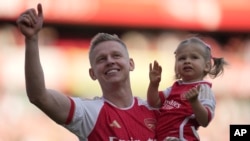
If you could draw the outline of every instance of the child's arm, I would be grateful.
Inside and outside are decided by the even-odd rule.
[[[150,81],[147,93],[147,100],[150,106],[157,108],[161,106],[161,101],[159,96],[158,91],[159,84],[161,80],[161,75],[162,69],[160,65],[159,65],[157,61],[154,61],[153,67],[151,63],[150,62],[149,69],[149,75]]]
[[[191,105],[196,118],[196,119],[200,125],[204,127],[208,126],[208,125],[210,121],[209,117],[210,117],[208,109],[203,105],[201,103],[198,99],[199,92],[201,88],[200,85],[197,87],[195,87],[189,90],[186,94],[186,96],[185,94],[187,101],[188,99]]]

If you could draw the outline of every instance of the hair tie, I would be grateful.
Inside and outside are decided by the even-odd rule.
[[[206,47],[210,50],[211,53],[210,56],[212,60],[213,58],[211,50],[211,46],[203,41],[202,41]]]
[[[204,42],[204,43],[208,49],[209,48],[211,51],[211,46],[208,44]]]

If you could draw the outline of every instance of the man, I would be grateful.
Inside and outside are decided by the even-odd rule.
[[[150,141],[155,140],[155,135],[156,111],[149,108],[145,101],[133,96],[130,83],[130,71],[133,71],[134,67],[133,59],[129,58],[129,55],[126,46],[117,36],[104,33],[100,33],[95,36],[91,42],[89,56],[91,68],[89,70],[89,74],[93,80],[98,80],[102,90],[103,96],[98,99],[91,100],[69,97],[57,91],[46,88],[43,71],[40,61],[38,43],[38,32],[42,29],[43,21],[43,17],[42,4],[37,4],[37,13],[35,9],[29,9],[22,13],[18,19],[17,24],[21,32],[25,37],[25,45],[26,49],[25,54],[25,71],[26,89],[29,100],[46,114],[53,120],[73,132],[81,141],[90,140],[96,141],[109,140],[123,140],[130,141],[134,140],[141,141]]]

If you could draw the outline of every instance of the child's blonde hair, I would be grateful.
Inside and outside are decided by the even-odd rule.
[[[208,72],[204,72],[204,77],[208,75],[213,79],[220,75],[224,72],[224,66],[228,64],[224,59],[225,58],[219,58],[213,57],[211,53],[211,49],[210,45],[209,45],[203,41],[198,37],[189,37],[191,38],[186,39],[181,42],[180,43],[177,48],[175,52],[176,55],[176,53],[180,47],[195,43],[200,45],[205,48],[205,52],[202,56],[204,57],[205,61],[209,61],[211,66],[211,68]],[[176,79],[180,79],[181,78],[176,72],[175,77]]]

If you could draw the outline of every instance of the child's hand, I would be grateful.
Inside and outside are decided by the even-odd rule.
[[[197,86],[191,89],[187,92],[185,94],[185,98],[191,102],[193,102],[197,100],[198,98],[199,93],[200,89],[200,85]]]
[[[158,85],[161,80],[161,76],[162,68],[158,63],[157,61],[154,61],[153,67],[151,62],[150,64],[149,67],[149,73],[150,83],[155,84],[157,84]]]

